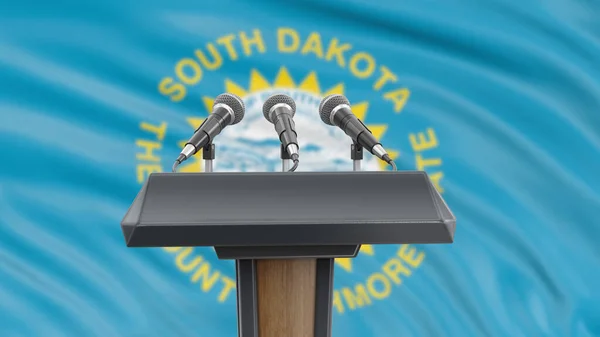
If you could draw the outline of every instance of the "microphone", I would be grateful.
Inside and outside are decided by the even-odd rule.
[[[227,126],[237,124],[244,118],[245,108],[243,101],[237,96],[229,93],[225,93],[216,97],[213,105],[212,112],[208,118],[201,124],[187,143],[176,160],[173,166],[173,172],[175,172],[178,165],[188,159],[205,146],[213,141],[214,138]]]
[[[350,103],[345,96],[337,94],[326,96],[319,105],[319,112],[321,120],[326,124],[339,127],[349,136],[351,137],[355,144],[360,145],[372,154],[376,156],[390,165],[396,170],[395,164],[383,147],[361,120],[354,115],[351,110]]]
[[[294,166],[289,170],[294,172],[297,167],[299,162],[299,148],[293,118],[296,110],[296,104],[292,98],[283,94],[274,94],[267,99],[263,105],[263,112],[265,119],[273,124],[283,146],[294,162]]]

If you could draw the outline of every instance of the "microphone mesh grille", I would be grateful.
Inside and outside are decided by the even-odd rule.
[[[263,112],[264,116],[269,122],[274,122],[270,120],[269,113],[270,110],[274,105],[282,103],[290,106],[292,110],[292,116],[294,116],[296,109],[296,105],[294,101],[290,96],[283,94],[274,94],[267,99],[263,105]]]
[[[319,111],[320,117],[325,124],[332,125],[330,118],[333,110],[338,106],[344,104],[350,106],[350,102],[343,95],[336,94],[330,95],[324,98],[321,102],[319,106]]]
[[[242,120],[245,112],[245,108],[243,100],[239,97],[235,95],[227,93],[223,93],[215,98],[214,102],[213,107],[218,104],[223,104],[229,106],[233,110],[234,114],[234,119],[230,125],[236,124]]]

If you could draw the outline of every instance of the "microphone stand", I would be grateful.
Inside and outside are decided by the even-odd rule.
[[[361,162],[363,158],[363,148],[360,144],[353,143],[351,146],[351,158],[353,161],[353,171],[361,171]]]
[[[213,143],[209,143],[203,147],[203,151],[202,154],[204,161],[204,172],[213,172],[213,161],[215,158],[215,146]]]
[[[283,144],[281,144],[280,151],[280,156],[282,163],[282,172],[286,172],[289,171],[290,167],[290,163],[291,157],[287,151]]]

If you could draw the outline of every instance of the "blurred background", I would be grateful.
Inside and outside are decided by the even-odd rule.
[[[235,275],[231,261],[219,261],[211,248],[127,249],[120,228],[120,221],[149,173],[169,170],[183,143],[208,114],[214,98],[225,91],[239,95],[248,105],[243,122],[228,128],[216,139],[215,171],[279,171],[278,142],[272,125],[262,117],[261,106],[267,96],[278,91],[291,95],[299,106],[295,117],[303,154],[299,171],[351,170],[349,138],[342,132],[319,121],[318,102],[328,93],[346,94],[357,113],[395,157],[401,170],[426,170],[458,219],[453,245],[365,246],[355,260],[337,260],[334,299],[333,337],[464,336],[600,336],[600,173],[600,2],[583,0],[505,1],[229,1],[154,0],[50,1],[1,1],[0,14],[0,336],[191,336],[214,337],[236,336]],[[181,166],[181,172],[200,172],[202,163],[197,157]],[[369,155],[365,155],[364,170],[385,170]],[[389,264],[404,265],[399,273],[389,273]]]

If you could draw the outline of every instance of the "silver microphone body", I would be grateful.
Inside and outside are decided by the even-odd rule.
[[[354,115],[351,109],[349,101],[343,95],[331,95],[324,98],[321,102],[319,108],[320,117],[325,124],[339,127],[357,144],[361,145],[365,149],[372,154],[389,163],[391,160],[387,152],[363,122]]]
[[[225,93],[216,97],[213,105],[212,112],[196,130],[193,135],[184,147],[176,161],[176,165],[188,159],[205,146],[211,143],[218,134],[220,134],[225,127],[239,123],[243,119],[245,111],[245,107],[241,98],[231,94]]]
[[[269,97],[265,102],[263,106],[263,113],[265,118],[274,125],[274,127],[282,144],[292,159],[292,160],[297,161],[299,156],[299,148],[295,124],[293,118],[296,108],[295,103],[291,97],[281,94],[276,94]]]

